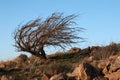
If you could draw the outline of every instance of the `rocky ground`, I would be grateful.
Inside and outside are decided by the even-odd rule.
[[[32,55],[33,56],[27,57],[26,55],[22,54],[21,55],[16,57],[15,59],[7,61],[1,61],[0,64],[0,76],[1,80],[120,80],[120,44],[112,43],[110,45],[104,46],[94,46],[83,49],[77,48],[75,47],[66,52],[58,52],[54,54],[48,55],[46,60],[38,58]]]

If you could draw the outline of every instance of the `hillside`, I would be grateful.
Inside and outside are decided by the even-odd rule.
[[[76,48],[71,48],[69,51],[65,52],[58,52],[54,54],[48,55],[46,61],[45,59],[41,59],[34,56],[33,55],[29,57],[24,54],[22,54],[14,59],[9,61],[1,61],[0,64],[0,76],[1,80],[116,80],[120,79],[120,55],[120,44],[114,43],[112,43],[106,46],[92,46],[84,49]],[[113,76],[114,75],[116,76]]]

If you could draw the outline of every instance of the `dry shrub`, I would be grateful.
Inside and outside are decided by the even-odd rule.
[[[49,59],[58,59],[56,60],[61,59],[69,59],[74,57],[76,55],[74,54],[69,54],[69,52],[56,52],[56,53],[48,56]]]
[[[65,52],[56,52],[56,53],[48,55],[48,57],[47,55],[48,59],[58,59],[62,56],[66,54]]]
[[[105,59],[106,59],[110,57],[111,56],[119,54],[120,48],[120,44],[117,44],[112,42],[112,43],[109,44],[111,45],[100,47],[96,49],[91,52],[91,56],[95,57],[93,58],[98,60]]]
[[[43,72],[47,73],[52,75],[60,73],[65,73],[70,71],[72,67],[72,65],[70,65],[70,64],[66,62],[67,63],[52,63],[47,66],[44,66],[44,69],[41,70],[45,70]]]
[[[104,47],[100,48],[96,51],[92,52],[92,57],[93,55],[94,59],[100,60],[101,59],[105,59],[109,57],[110,55],[114,55],[112,53],[108,52],[108,49],[106,48],[102,48]]]
[[[28,59],[27,55],[23,54],[20,54],[20,55],[16,57],[13,61],[14,62],[19,63],[23,63],[28,60]]]

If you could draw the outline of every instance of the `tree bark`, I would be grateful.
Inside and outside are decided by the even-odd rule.
[[[46,54],[43,48],[41,50],[41,56],[44,58],[42,59],[47,59]]]
[[[39,52],[35,53],[31,53],[31,54],[36,56],[37,57],[41,58],[42,59],[47,59],[46,54],[42,54],[44,53],[44,51],[41,52],[37,53]],[[41,53],[41,54],[40,55],[40,53]],[[42,53],[42,52],[43,52],[43,53]]]
[[[46,54],[43,48],[42,49],[41,47],[40,52],[30,52],[31,54],[36,56],[37,57],[41,58],[42,59],[47,59]]]

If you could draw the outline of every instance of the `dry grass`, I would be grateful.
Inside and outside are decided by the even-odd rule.
[[[110,56],[117,55],[120,53],[120,44],[114,43],[113,42],[111,43],[107,46],[103,46],[98,48],[91,53],[91,56],[95,57],[93,58],[99,60],[104,59],[108,59]]]

